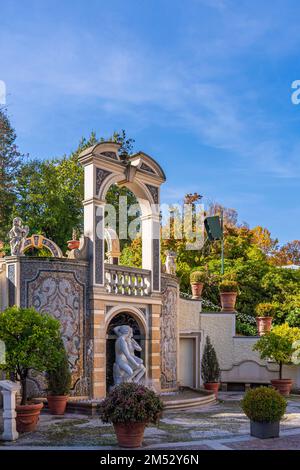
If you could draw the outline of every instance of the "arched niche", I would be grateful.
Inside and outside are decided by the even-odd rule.
[[[141,319],[141,313],[132,308],[126,309],[114,308],[107,320],[106,325],[106,388],[108,392],[111,386],[113,386],[113,365],[115,361],[115,342],[117,338],[114,331],[115,326],[127,325],[131,327],[133,331],[133,337],[137,343],[141,346],[142,350],[140,353],[136,352],[137,356],[142,358],[145,365],[147,368],[147,357],[148,353],[147,340],[147,328],[144,319]]]

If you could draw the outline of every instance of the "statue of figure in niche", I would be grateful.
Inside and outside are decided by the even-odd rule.
[[[24,226],[20,217],[17,217],[13,219],[13,226],[9,233],[11,252],[11,256],[18,256],[23,254],[22,252],[23,244],[29,232],[29,228],[28,226]]]
[[[146,371],[145,367],[143,364],[143,360],[135,355],[135,351],[141,351],[141,348],[133,338],[133,333],[132,328],[127,325],[122,325],[114,328],[114,332],[118,336],[115,345],[115,361],[113,368],[114,386],[124,382],[134,382],[139,383],[144,376]]]

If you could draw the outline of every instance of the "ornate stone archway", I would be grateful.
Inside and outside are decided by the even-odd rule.
[[[147,343],[147,328],[141,316],[142,316],[138,309],[127,308],[120,309],[119,307],[112,309],[112,310],[107,319],[106,326],[106,384],[107,392],[113,384],[113,364],[115,360],[115,341],[117,338],[113,330],[117,326],[125,324],[131,327],[133,331],[133,336],[136,342],[140,345],[142,349],[141,353],[136,354],[141,357],[147,369],[148,350]]]
[[[60,248],[51,240],[43,236],[44,235],[33,234],[33,235],[25,240],[22,247],[21,253],[24,253],[31,248],[40,249],[45,248],[49,251],[50,251],[53,257],[62,258],[63,254]]]
[[[105,202],[106,193],[112,184],[118,184],[126,187],[134,193],[139,203],[142,214],[141,218],[143,245],[142,267],[151,271],[151,288],[153,292],[160,292],[160,225],[159,218],[160,186],[165,180],[165,175],[159,164],[149,156],[142,152],[137,153],[131,156],[124,162],[117,153],[121,145],[111,142],[102,142],[87,149],[80,154],[79,161],[84,167],[85,175],[84,218],[84,232],[90,241],[90,258],[94,260],[91,276],[93,286],[104,286],[104,246],[105,232],[104,228]]]

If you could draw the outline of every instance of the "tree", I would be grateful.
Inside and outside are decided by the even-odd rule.
[[[270,254],[276,250],[278,246],[278,241],[277,239],[273,239],[272,240],[270,231],[266,228],[264,228],[260,226],[255,226],[251,231],[253,235],[253,242],[266,254]]]
[[[79,153],[98,142],[96,135],[92,132],[88,139],[81,139],[77,149],[68,156],[57,159],[41,161],[36,159],[23,165],[17,178],[17,197],[13,211],[13,216],[19,216],[30,228],[31,233],[43,234],[57,243],[64,251],[67,247],[67,241],[71,238],[74,227],[82,234],[83,228],[83,222],[84,174],[82,165],[78,161]],[[129,206],[137,202],[135,196],[126,188],[120,188],[114,185],[110,189],[107,195],[107,202],[116,206],[118,222],[118,214],[119,196],[127,196],[127,205]],[[114,133],[111,139],[121,143],[123,152],[129,152],[133,144],[133,140],[126,137],[126,133],[123,130],[120,134]],[[125,242],[121,240],[121,247],[126,246]]]
[[[296,265],[300,265],[300,240],[295,240],[293,241],[288,243],[282,246],[279,250],[275,251],[274,252],[271,260],[275,265],[280,266],[295,264]]]
[[[294,341],[300,340],[300,328],[292,327],[285,323],[274,327],[269,333],[261,337],[254,346],[253,350],[259,351],[261,359],[265,359],[272,358],[279,366],[279,379],[282,379],[282,373],[283,365],[291,363],[292,355],[294,350],[293,345]]]
[[[30,369],[43,372],[56,366],[61,357],[61,353],[58,347],[61,341],[59,321],[46,314],[42,314],[38,312],[33,308],[22,308],[16,306],[5,309],[0,315],[0,340],[4,341],[6,353],[5,363],[0,365],[2,369],[15,375],[16,379],[21,381],[22,389],[22,398],[21,405],[25,405],[27,401],[27,379]]]
[[[220,370],[218,361],[216,353],[214,348],[210,340],[209,336],[206,336],[206,341],[204,349],[203,354],[201,365],[201,375],[204,383],[218,382],[220,377]]]
[[[4,109],[0,109],[0,202],[0,239],[7,239],[7,235],[12,216],[12,211],[16,197],[16,178],[21,162],[22,156],[16,144],[16,134],[10,123],[7,113]]]

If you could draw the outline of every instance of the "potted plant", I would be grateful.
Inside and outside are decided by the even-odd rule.
[[[196,300],[200,300],[201,298],[205,280],[206,280],[207,274],[204,270],[196,270],[191,272],[190,277],[190,281],[192,292],[192,298]]]
[[[250,419],[250,435],[262,439],[279,437],[280,427],[280,421],[284,414],[286,409],[286,400],[274,389],[267,387],[258,387],[247,391],[241,403],[242,408],[247,417]]]
[[[17,416],[16,420],[18,432],[24,432],[33,431],[36,427],[43,404],[41,403],[34,404],[29,402],[27,391],[27,381],[29,372],[32,368],[37,371],[42,372],[56,363],[59,354],[57,350],[57,342],[60,338],[60,325],[58,321],[46,314],[40,314],[33,308],[22,308],[15,306],[6,309],[0,315],[0,338],[5,344],[6,350],[5,363],[0,365],[1,369],[5,370],[17,380],[21,382],[22,391],[21,402],[16,408]]]
[[[220,283],[219,287],[221,304],[222,308],[222,312],[235,312],[235,305],[238,292],[238,285],[236,281],[227,279],[225,279]]]
[[[80,245],[80,240],[78,238],[78,231],[77,229],[73,229],[72,234],[72,240],[68,240],[67,243],[68,249],[71,250],[78,249]]]
[[[220,370],[218,361],[216,353],[214,348],[210,340],[209,336],[206,336],[206,341],[203,353],[202,361],[201,366],[201,374],[204,384],[205,389],[214,391],[216,399],[218,396],[218,392],[220,384]]]
[[[263,336],[271,330],[273,316],[275,315],[276,311],[276,304],[272,303],[259,303],[256,307],[255,309],[257,328],[259,336]]]
[[[290,379],[283,379],[283,365],[292,363],[293,347],[293,343],[298,340],[300,340],[300,329],[295,327],[289,327],[289,325],[285,323],[285,324],[274,326],[270,332],[259,339],[254,346],[253,349],[259,352],[261,359],[273,359],[279,366],[279,378],[275,380],[271,380],[271,384],[284,396],[288,396],[291,390],[293,381]]]
[[[157,424],[163,409],[163,403],[159,396],[153,391],[142,385],[134,383],[123,383],[113,388],[108,395],[99,406],[100,416],[103,422],[112,422],[114,427],[118,442],[120,447],[135,448],[141,446],[143,438],[145,426],[151,423]]]
[[[49,392],[47,396],[48,406],[50,411],[52,415],[63,415],[65,412],[69,393],[71,385],[71,373],[70,371],[68,357],[62,342],[61,343],[61,356],[55,365],[56,366],[47,371],[48,381],[48,390]]]

